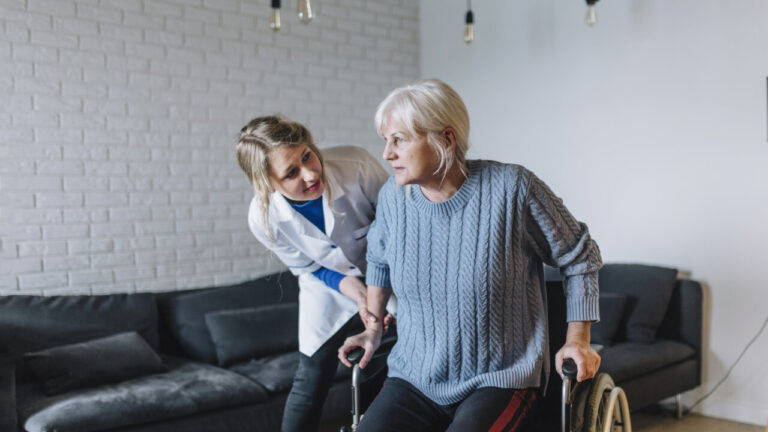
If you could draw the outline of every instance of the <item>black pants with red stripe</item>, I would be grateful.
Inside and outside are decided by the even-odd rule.
[[[383,388],[363,417],[357,432],[440,432],[444,431],[457,432],[522,432],[521,424],[538,398],[538,389],[525,389],[521,390],[486,387],[478,389],[462,401],[451,405],[438,405],[406,381],[396,378],[388,378]]]

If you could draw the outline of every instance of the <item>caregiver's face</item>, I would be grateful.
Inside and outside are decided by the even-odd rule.
[[[322,167],[318,158],[306,144],[292,147],[279,147],[272,150],[268,156],[269,176],[271,185],[285,197],[293,201],[306,201],[318,198],[322,195],[325,186],[322,180]]]
[[[411,136],[403,123],[389,116],[381,128],[381,134],[386,143],[383,156],[391,165],[394,171],[395,179],[397,185],[415,184],[420,185],[426,184],[438,177],[435,172],[439,164],[439,155],[428,143],[426,137]]]

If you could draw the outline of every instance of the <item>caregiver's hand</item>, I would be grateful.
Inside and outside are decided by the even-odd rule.
[[[346,276],[339,282],[339,291],[357,303],[359,315],[363,322],[376,321],[376,317],[367,310],[367,287],[360,279],[354,276]]]

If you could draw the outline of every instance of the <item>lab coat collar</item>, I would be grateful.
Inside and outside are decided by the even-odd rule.
[[[336,217],[338,216],[330,206],[328,200],[328,192],[323,192],[323,206],[325,222],[326,235],[330,238],[335,226]],[[340,187],[330,174],[331,171],[326,168],[327,172],[328,188],[331,192],[332,198],[334,202],[344,196],[344,189]]]
[[[331,175],[327,175],[328,183],[327,188],[322,195],[323,210],[325,227],[325,236],[330,237],[335,226],[335,220],[337,216],[331,208],[328,201],[328,188],[331,192],[333,201],[337,200],[345,195],[345,191],[336,183]],[[274,220],[280,222],[285,222],[296,221],[296,217],[303,217],[292,207],[288,201],[282,194],[275,190],[270,197],[271,203],[270,207],[274,210],[270,216]],[[306,221],[307,222],[298,224],[300,231],[304,234],[316,237],[322,232],[310,222]]]

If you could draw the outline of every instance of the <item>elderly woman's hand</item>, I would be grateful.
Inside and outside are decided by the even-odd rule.
[[[590,322],[571,322],[569,325],[565,344],[557,353],[555,357],[557,371],[563,378],[562,365],[565,359],[569,358],[573,359],[578,368],[577,381],[580,382],[594,377],[600,365],[601,359],[595,350],[590,347]]]
[[[383,331],[381,324],[374,326],[369,326],[361,333],[347,338],[342,346],[338,349],[338,357],[341,362],[348,367],[352,366],[347,357],[348,353],[358,347],[363,348],[365,352],[358,365],[362,370],[369,363],[375,351],[379,347]]]

